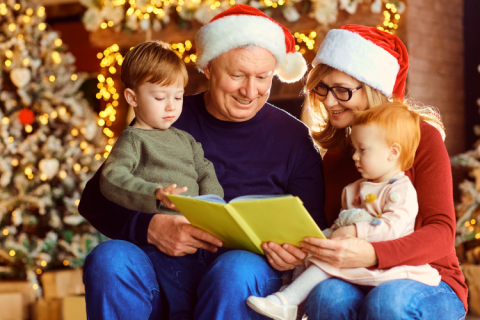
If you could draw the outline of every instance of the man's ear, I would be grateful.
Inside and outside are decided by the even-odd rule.
[[[388,159],[390,160],[394,160],[398,159],[401,153],[401,147],[398,142],[397,144],[396,142],[390,146],[390,150]]]
[[[135,91],[129,88],[126,88],[124,91],[124,95],[126,100],[129,105],[135,108],[136,106],[137,108],[136,95]]]

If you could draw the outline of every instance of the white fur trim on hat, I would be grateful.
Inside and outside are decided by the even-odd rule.
[[[396,80],[397,75],[400,68],[397,59],[385,50],[372,42],[353,32],[341,29],[335,29],[328,32],[315,58],[312,63],[314,67],[321,63],[327,65],[345,73],[370,86],[380,91],[388,97],[391,97]]]
[[[306,63],[303,57],[300,53],[286,53],[285,35],[282,28],[276,23],[266,18],[257,16],[245,15],[230,15],[209,23],[201,28],[196,37],[195,42],[197,49],[197,68],[201,71],[207,66],[209,62],[224,53],[232,49],[247,45],[251,45],[261,47],[269,51],[276,59],[276,69],[275,71],[280,79],[285,82],[294,82],[302,78],[307,68]]]

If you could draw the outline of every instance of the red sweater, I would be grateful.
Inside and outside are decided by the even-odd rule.
[[[427,263],[439,271],[443,281],[450,286],[461,300],[467,311],[467,296],[468,290],[456,256],[454,245],[456,220],[454,208],[451,167],[449,157],[440,134],[436,128],[422,121],[421,126],[421,140],[417,150],[413,167],[405,172],[412,182],[417,192],[419,205],[419,211],[415,225],[415,232],[402,238],[395,240],[372,243],[378,258],[378,269],[385,269],[402,265],[422,265]],[[325,184],[326,188],[325,213],[329,226],[338,217],[341,207],[341,196],[343,188],[362,177],[357,170],[351,156],[345,154],[337,147],[327,151],[323,160]]]

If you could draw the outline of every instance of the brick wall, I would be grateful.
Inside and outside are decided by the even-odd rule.
[[[447,137],[445,143],[450,156],[459,153],[470,147],[465,145],[464,86],[463,0],[411,0],[406,3],[406,11],[402,16],[403,22],[402,37],[406,44],[410,59],[410,67],[407,79],[407,91],[410,97],[425,104],[437,107],[441,112],[446,129]]]

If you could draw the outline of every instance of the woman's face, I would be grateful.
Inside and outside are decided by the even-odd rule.
[[[368,105],[366,93],[364,87],[360,88],[352,93],[352,98],[348,101],[341,101],[334,97],[330,90],[325,98],[316,94],[316,96],[324,105],[329,114],[329,120],[332,126],[338,129],[342,129],[350,126],[353,121],[353,112],[366,110]],[[361,85],[361,82],[343,72],[336,70],[334,71],[322,79],[320,83],[322,83],[330,87],[340,86],[345,88],[354,89]]]

